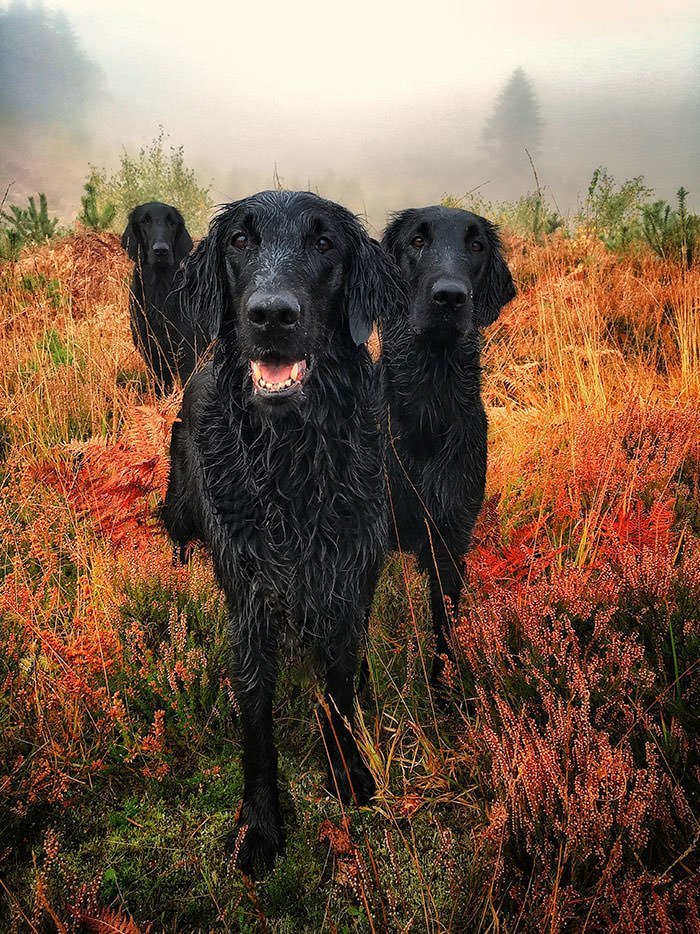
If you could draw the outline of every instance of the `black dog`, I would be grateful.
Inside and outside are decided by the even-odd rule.
[[[329,788],[345,801],[367,802],[375,786],[348,727],[353,715],[354,681],[359,641],[386,545],[386,517],[381,445],[371,359],[365,344],[375,319],[401,301],[400,279],[393,263],[345,208],[306,192],[264,192],[227,206],[212,222],[208,234],[184,266],[183,292],[195,315],[212,315],[209,326],[218,339],[213,360],[189,382],[171,441],[171,475],[162,515],[172,538],[181,548],[195,536],[207,543],[229,607],[233,673],[241,714],[244,757],[244,799],[235,838],[240,866],[251,874],[259,863],[269,867],[284,844],[277,785],[277,758],[272,735],[272,706],[278,646],[286,630],[314,655],[325,679],[328,718],[324,718],[324,740],[329,758]]]
[[[135,207],[129,217],[127,226],[122,236],[121,244],[135,264],[130,294],[130,324],[134,343],[155,378],[157,391],[168,394],[172,389],[175,376],[185,381],[194,370],[197,355],[195,328],[181,312],[178,304],[167,300],[173,288],[174,278],[180,264],[192,248],[192,241],[181,215],[174,207],[156,201]],[[199,344],[206,343],[200,335]],[[200,354],[204,347],[199,347]]]
[[[382,321],[382,351],[380,370],[386,421],[390,502],[389,525],[394,547],[416,553],[421,567],[429,573],[433,624],[437,642],[431,680],[438,687],[448,648],[449,619],[445,597],[456,614],[462,582],[461,561],[469,545],[473,527],[484,498],[487,452],[487,420],[481,398],[480,329],[492,323],[516,293],[495,227],[485,219],[462,210],[436,206],[399,212],[385,231],[383,244],[401,267],[409,297],[408,310],[395,306]]]

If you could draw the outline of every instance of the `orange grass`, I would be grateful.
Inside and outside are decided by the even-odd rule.
[[[465,597],[454,635],[455,661],[447,666],[456,706],[447,716],[435,711],[425,689],[425,659],[429,657],[424,585],[409,558],[393,562],[380,585],[369,642],[373,687],[357,732],[380,788],[375,807],[356,823],[332,810],[305,830],[309,846],[325,847],[331,870],[319,884],[324,930],[334,931],[339,917],[359,930],[446,931],[698,931],[698,664],[700,640],[700,272],[643,254],[621,258],[591,239],[549,239],[543,246],[506,237],[519,295],[486,335],[484,393],[490,419],[488,497],[465,568]],[[224,617],[205,553],[198,551],[188,569],[172,569],[168,542],[153,517],[167,478],[167,438],[179,399],[156,401],[129,335],[126,307],[129,266],[114,236],[80,233],[0,267],[0,439],[2,491],[0,573],[0,806],[11,830],[0,837],[0,870],[29,867],[30,889],[4,885],[7,918],[19,929],[146,930],[152,919],[145,907],[125,894],[104,905],[104,874],[81,878],[62,856],[60,827],[90,794],[121,785],[142,789],[164,782],[222,741],[235,700],[206,628]],[[279,929],[263,888],[241,883],[228,906],[206,867],[198,866],[221,929],[235,930],[244,904],[253,924]],[[301,790],[305,777],[291,787],[296,810],[316,814]],[[31,827],[30,857],[17,829]],[[63,889],[48,885],[60,863]],[[226,759],[205,772],[215,782]],[[425,844],[426,827],[438,844]]]

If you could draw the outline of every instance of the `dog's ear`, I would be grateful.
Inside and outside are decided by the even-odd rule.
[[[211,341],[219,335],[224,317],[230,305],[230,286],[225,257],[227,244],[228,228],[219,215],[212,220],[207,234],[198,244],[195,250],[188,255],[178,275],[179,280],[175,290],[181,314],[190,321],[195,330],[201,330]]]
[[[355,248],[346,291],[346,306],[351,336],[357,346],[366,342],[371,334],[374,324],[384,318],[386,313],[405,300],[399,271],[393,260],[378,242],[369,237],[362,229]]]
[[[182,260],[190,253],[193,247],[193,242],[189,233],[187,230],[184,219],[178,211],[176,214],[177,224],[173,248],[174,259],[175,265],[179,265]]]
[[[408,209],[401,212],[391,215],[391,220],[384,232],[382,239],[382,246],[398,263],[401,251],[399,237],[400,230],[404,223],[409,220],[416,212],[412,209]]]
[[[139,257],[140,240],[138,232],[138,214],[139,208],[135,207],[129,215],[127,225],[121,237],[121,246],[127,253],[132,262],[136,263]]]
[[[490,260],[483,279],[474,297],[476,323],[480,327],[486,327],[495,321],[503,307],[515,297],[516,292],[510,271],[503,256],[503,248],[495,225],[487,222],[486,237],[489,246]]]

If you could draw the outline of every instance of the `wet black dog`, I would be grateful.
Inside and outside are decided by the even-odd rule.
[[[380,368],[387,434],[387,456],[390,492],[389,527],[394,546],[416,554],[421,568],[429,573],[433,624],[436,637],[436,652],[432,672],[433,685],[439,685],[448,648],[449,617],[445,597],[456,614],[462,582],[461,566],[484,495],[487,454],[487,420],[481,398],[480,329],[492,323],[516,293],[495,227],[488,220],[462,210],[434,206],[421,209],[410,209],[396,215],[384,233],[383,245],[399,264],[405,280],[409,301],[408,308],[396,306],[382,319],[382,354]]]
[[[169,393],[177,376],[184,382],[191,374],[196,363],[195,330],[190,321],[181,312],[179,305],[166,300],[172,291],[175,276],[180,264],[192,248],[192,241],[180,212],[172,206],[158,202],[152,202],[135,207],[131,213],[120,243],[135,264],[130,294],[130,322],[132,335],[135,345],[155,379],[157,392]]]
[[[283,845],[272,718],[278,647],[286,631],[314,656],[325,682],[328,718],[324,718],[324,741],[329,757],[329,788],[344,801],[368,802],[375,785],[347,725],[352,721],[358,643],[386,546],[387,531],[381,445],[371,359],[365,344],[375,319],[401,302],[400,279],[393,263],[346,209],[307,192],[263,192],[228,206],[211,222],[210,231],[184,266],[184,299],[196,316],[210,315],[208,326],[218,338],[213,361],[190,380],[171,442],[171,475],[162,515],[172,538],[182,548],[194,537],[206,542],[229,607],[234,682],[241,713],[244,758],[244,798],[236,836],[239,864],[247,873],[271,864]]]

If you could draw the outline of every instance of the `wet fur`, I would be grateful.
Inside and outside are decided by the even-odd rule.
[[[437,644],[431,679],[438,689],[449,645],[448,638],[450,621],[445,602],[457,613],[462,580],[462,563],[484,496],[487,456],[487,420],[481,397],[480,329],[493,322],[515,292],[495,227],[483,218],[455,209],[433,207],[409,210],[396,215],[384,234],[383,244],[402,269],[410,306],[395,306],[382,321],[382,353],[380,365],[390,498],[389,528],[392,547],[416,553],[421,568],[429,574],[432,617]],[[465,304],[463,329],[437,341],[416,331],[430,319],[429,284],[442,275],[472,287],[474,296]],[[465,253],[463,229],[476,229],[483,248],[477,269],[476,256]],[[418,256],[410,241],[418,230],[428,238],[432,229],[435,242]]]
[[[382,475],[382,455],[371,360],[364,343],[375,319],[400,298],[397,274],[385,255],[344,208],[306,193],[267,192],[228,206],[213,221],[208,234],[184,268],[184,298],[198,313],[210,315],[210,325],[219,336],[213,362],[190,380],[172,437],[170,478],[163,515],[172,538],[182,549],[195,537],[206,542],[229,606],[233,677],[241,712],[245,785],[242,810],[234,837],[240,866],[248,873],[270,866],[284,845],[277,784],[277,758],[272,735],[272,703],[280,642],[288,636],[314,656],[324,683],[329,717],[324,719],[324,741],[329,753],[329,789],[345,801],[367,802],[375,785],[346,724],[352,721],[358,644],[386,546],[387,527]],[[303,258],[292,242],[305,211],[330,219],[344,256],[335,305],[324,321],[305,320],[304,329],[315,336],[315,365],[299,401],[276,411],[260,404],[253,395],[244,332],[245,290],[228,245],[242,219],[258,212],[276,238],[275,247],[252,254],[253,276],[278,275],[311,298],[323,286],[304,270]]]

